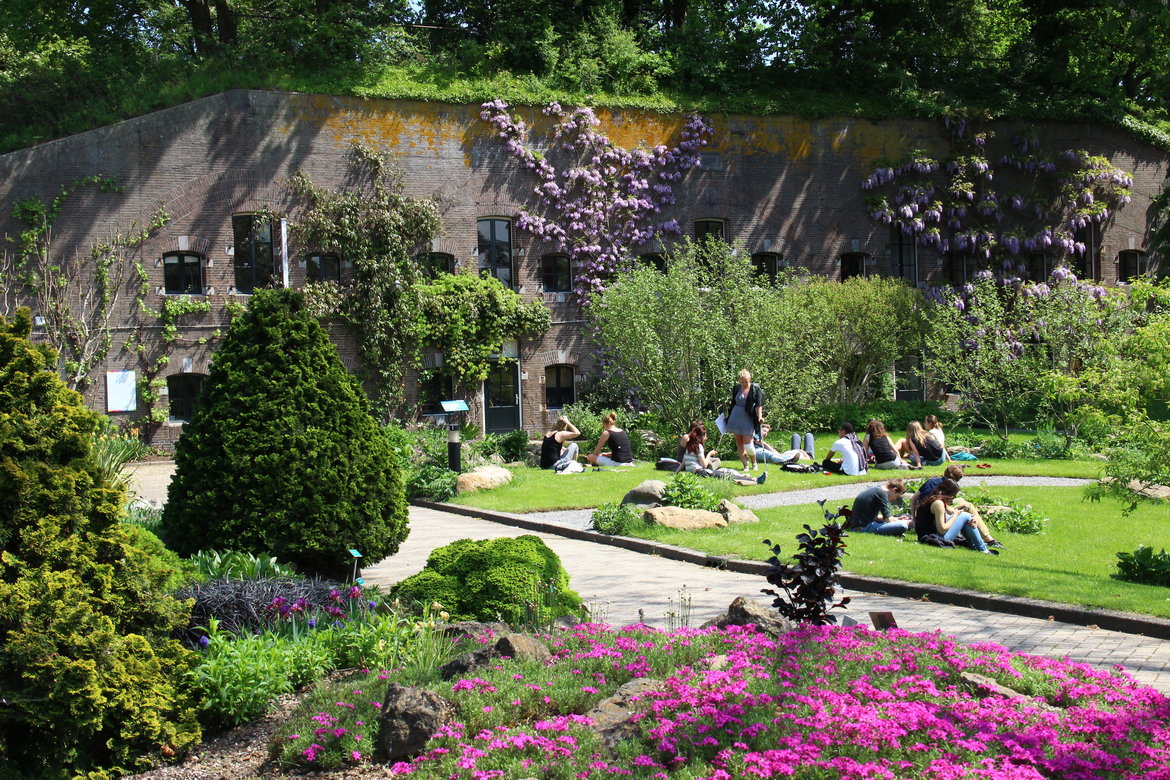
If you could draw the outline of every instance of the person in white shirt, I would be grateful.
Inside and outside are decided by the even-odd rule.
[[[847,421],[840,424],[838,432],[840,438],[833,443],[827,456],[821,464],[823,471],[854,476],[867,473],[863,444],[856,437],[852,423]],[[835,453],[842,457],[839,461],[833,458]]]

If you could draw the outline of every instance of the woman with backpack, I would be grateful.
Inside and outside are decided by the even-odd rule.
[[[756,454],[752,442],[759,435],[763,417],[763,407],[764,395],[762,389],[751,381],[751,374],[746,368],[738,373],[737,383],[732,390],[730,402],[726,415],[725,432],[734,434],[739,457],[745,470],[751,471],[757,468]]]

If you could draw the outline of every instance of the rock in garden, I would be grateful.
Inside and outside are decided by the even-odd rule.
[[[626,493],[621,502],[623,504],[633,504],[653,506],[660,505],[666,489],[666,483],[661,480],[650,479],[644,481]]]
[[[636,713],[645,708],[637,699],[642,699],[648,694],[662,690],[663,685],[661,681],[643,678],[639,678],[626,683],[617,690],[614,695],[599,702],[587,715],[593,722],[591,727],[600,737],[603,747],[608,751],[612,751],[622,743],[637,736],[637,727],[633,719]]]
[[[494,649],[499,655],[517,659],[530,659],[543,662],[551,658],[551,652],[543,643],[533,637],[521,634],[505,634],[499,638],[495,644]]]
[[[373,760],[379,763],[390,763],[418,754],[433,735],[453,717],[455,710],[453,705],[440,695],[428,690],[391,683],[388,687],[380,715]]]
[[[489,635],[500,636],[509,633],[511,629],[505,622],[483,622],[470,620],[452,623],[440,626],[437,630],[442,636],[455,639],[457,642],[461,637],[485,638]]]
[[[751,510],[745,509],[740,507],[729,499],[724,499],[720,501],[718,512],[724,517],[728,524],[759,523],[759,518]]]
[[[729,605],[727,613],[703,624],[702,628],[737,626],[756,625],[761,632],[770,637],[775,638],[794,629],[793,623],[762,603],[739,596]]]
[[[474,669],[485,666],[497,658],[498,654],[494,648],[485,648],[462,654],[440,667],[439,672],[442,679],[449,680],[464,676]]]
[[[670,506],[647,509],[644,513],[643,517],[646,522],[680,530],[695,530],[727,526],[727,520],[719,513],[702,510],[686,509]]]
[[[459,475],[456,485],[456,491],[461,494],[481,490],[492,489],[508,483],[512,480],[512,473],[507,469],[501,466],[491,464],[477,467],[471,471]]]

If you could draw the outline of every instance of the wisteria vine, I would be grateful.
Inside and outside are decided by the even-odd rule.
[[[967,117],[948,117],[943,121],[956,153],[942,162],[917,149],[898,163],[881,161],[861,185],[864,191],[887,190],[866,199],[869,216],[882,224],[893,225],[924,247],[932,247],[943,253],[966,253],[982,261],[1002,259],[1005,273],[1026,273],[1027,266],[1013,259],[1029,252],[1051,252],[1084,256],[1088,246],[1075,238],[1077,230],[1106,222],[1117,209],[1130,201],[1131,176],[1102,157],[1078,149],[1066,149],[1053,156],[1043,155],[1035,132],[1024,131],[1012,138],[1012,148],[992,163],[985,150],[992,133],[976,131],[975,123]],[[999,189],[999,180],[1014,172],[1019,187]]]
[[[697,114],[686,117],[677,146],[627,149],[617,147],[598,127],[600,123],[592,109],[583,106],[570,111],[553,102],[542,109],[543,114],[557,119],[548,154],[531,145],[527,123],[511,114],[507,103],[499,99],[482,104],[481,118],[490,123],[511,154],[540,180],[534,190],[547,217],[521,209],[514,225],[571,256],[575,273],[574,288],[583,306],[605,288],[607,280],[629,262],[632,250],[658,237],[682,232],[676,220],[658,218],[663,208],[675,202],[673,186],[688,170],[700,166],[699,150],[711,140],[712,126]],[[559,167],[553,160],[565,159]]]

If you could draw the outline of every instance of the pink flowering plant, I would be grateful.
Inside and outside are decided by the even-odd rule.
[[[586,106],[568,111],[553,101],[542,112],[556,121],[548,147],[542,150],[529,139],[529,125],[511,113],[508,103],[498,99],[482,104],[481,117],[492,126],[510,154],[520,161],[539,181],[534,189],[543,213],[520,210],[515,226],[570,257],[575,271],[575,290],[584,304],[605,288],[607,280],[628,264],[632,251],[658,236],[679,234],[680,228],[676,220],[663,218],[662,211],[675,202],[673,187],[688,171],[700,165],[700,149],[709,142],[714,128],[697,114],[686,117],[677,146],[624,149],[615,145],[599,128],[600,123],[594,111]]]
[[[1018,655],[992,644],[965,646],[937,635],[826,626],[803,626],[774,640],[750,628],[662,631],[636,626],[620,630],[598,625],[584,625],[543,637],[555,654],[547,664],[507,659],[456,680],[425,683],[454,703],[457,713],[418,756],[391,766],[391,775],[420,777],[677,778],[795,777],[806,778],[1009,778],[1170,777],[1170,698],[1137,684],[1120,670],[1101,671],[1082,664]],[[322,770],[365,762],[378,711],[380,680],[368,675],[359,684],[346,681],[317,695],[304,709],[310,718],[296,718],[275,737],[274,754],[283,765]],[[642,677],[656,681],[646,692],[634,695],[636,712],[629,731],[607,749],[592,727],[591,709],[627,681]],[[1005,696],[987,678],[1018,693]]]

